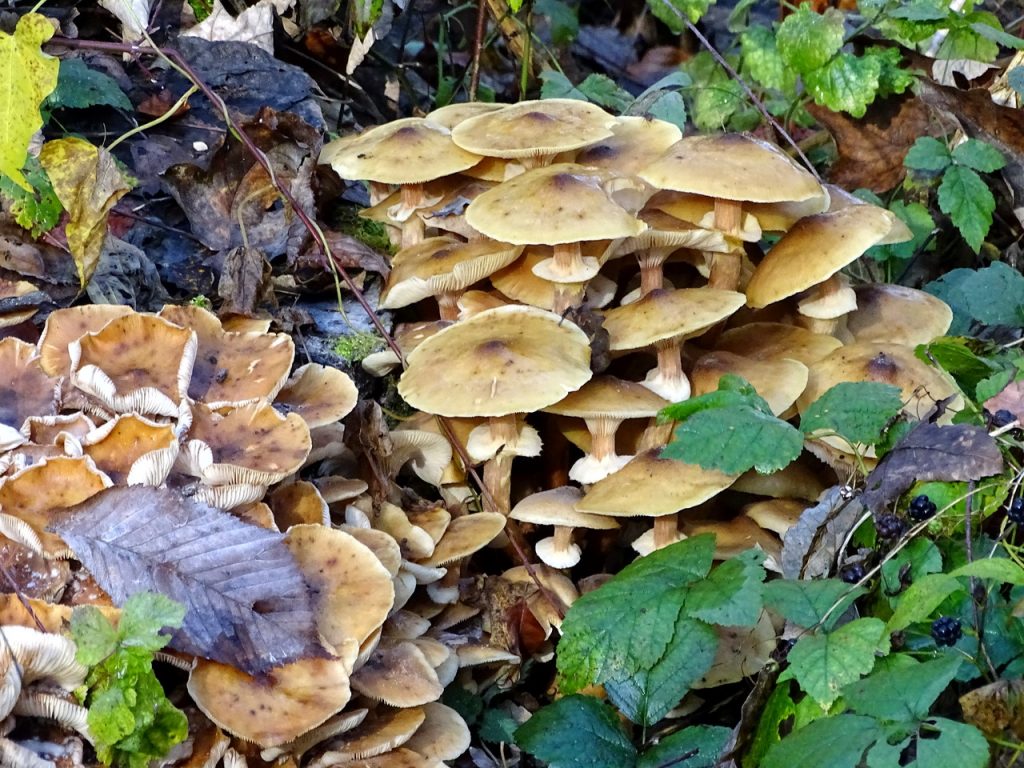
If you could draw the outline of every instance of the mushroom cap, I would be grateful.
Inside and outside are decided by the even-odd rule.
[[[307,524],[322,525],[330,525],[330,517],[328,505],[315,485],[307,481],[297,481],[277,486],[266,498],[269,503],[276,529],[285,532],[294,526]]]
[[[778,416],[792,406],[807,385],[808,367],[794,359],[760,360],[743,357],[730,352],[717,351],[701,356],[693,366],[690,376],[694,396],[717,390],[721,376],[729,373],[741,376],[753,386],[759,395],[767,401],[774,415]]]
[[[612,135],[586,147],[577,154],[574,162],[578,164],[607,169],[623,175],[633,175],[659,157],[682,136],[680,129],[672,123],[659,119],[640,116],[618,116],[611,127]]]
[[[441,485],[445,470],[451,462],[453,454],[452,447],[445,436],[434,431],[409,429],[396,429],[390,433],[392,452],[386,458],[387,472],[395,477],[408,464],[415,475],[422,480],[436,486]]]
[[[418,706],[439,699],[443,691],[434,669],[420,649],[410,641],[401,641],[395,644],[376,648],[365,663],[352,676],[351,683],[354,690],[367,697],[392,706],[404,708]]]
[[[522,247],[487,240],[465,243],[448,236],[431,238],[401,250],[392,258],[392,270],[388,276],[379,306],[384,309],[397,309],[446,292],[460,291],[485,278],[516,260],[522,252]]]
[[[44,372],[34,346],[15,338],[0,339],[0,368],[3,372],[0,382],[0,453],[25,442],[26,438],[20,431],[24,423],[31,417],[56,416],[59,380],[52,378]]]
[[[698,335],[737,311],[744,304],[744,295],[738,292],[704,287],[700,288],[672,290],[656,289],[631,304],[604,311],[604,328],[608,331],[611,350],[627,351],[646,348],[659,341],[665,341]]]
[[[739,515],[729,520],[687,519],[682,520],[682,530],[685,535],[691,537],[706,533],[715,533],[716,541],[714,560],[726,560],[756,546],[763,550],[775,564],[774,570],[778,570],[777,564],[781,555],[781,542],[775,535],[765,530],[750,518],[743,515]],[[765,567],[772,568],[772,563],[768,562]]]
[[[454,760],[468,750],[471,742],[471,736],[469,728],[465,721],[457,711],[439,702],[431,702],[424,705],[425,721],[405,744],[406,748],[427,758],[440,761]]]
[[[680,229],[672,224],[672,220],[684,223],[695,229],[706,231],[709,238],[712,234],[717,237],[716,248],[701,249],[723,252],[731,248],[722,232],[716,230],[714,224],[715,199],[710,197],[679,192],[661,191],[651,198],[641,216],[652,227],[662,226],[667,230]],[[763,234],[757,218],[744,209],[739,232],[730,233],[730,237],[749,242],[758,242]]]
[[[274,668],[263,677],[255,678],[234,667],[200,659],[190,673],[187,689],[196,705],[217,725],[233,735],[263,747],[273,747],[290,741],[324,722],[343,708],[350,699],[349,676],[355,656],[354,648],[347,658],[323,658],[305,659]]]
[[[763,528],[782,536],[795,524],[808,506],[805,501],[783,498],[777,498],[756,502],[744,507],[743,513]]]
[[[715,630],[718,635],[718,643],[715,659],[711,666],[691,687],[695,689],[710,688],[755,677],[770,659],[777,646],[778,634],[767,611],[763,611],[753,627],[729,626],[715,626]]]
[[[959,394],[955,386],[941,374],[918,359],[911,348],[900,345],[874,342],[858,342],[840,348],[822,360],[810,366],[808,385],[796,404],[801,412],[833,386],[842,382],[872,381],[895,385],[900,389],[904,403],[904,412],[916,419],[924,418],[936,401]]]
[[[587,513],[620,517],[644,516],[655,517],[673,514],[699,505],[726,489],[734,482],[737,476],[674,460],[659,458],[657,449],[638,455],[623,468],[591,486],[581,501],[577,502],[577,509]]]
[[[755,322],[726,330],[716,340],[716,350],[734,353],[751,359],[764,360],[776,360],[788,358],[798,361],[808,366],[826,357],[841,346],[842,342],[833,336],[816,333],[800,327],[779,323]]]
[[[464,149],[479,155],[502,158],[519,158],[551,155],[580,148],[610,136],[617,119],[595,105],[584,101],[569,99],[546,99],[520,102],[461,121],[452,131],[452,140]]]
[[[812,468],[807,460],[799,459],[776,472],[764,474],[751,470],[739,477],[730,490],[758,496],[766,496],[774,498],[796,498],[813,501],[830,485],[821,478],[822,473],[819,467]]]
[[[413,117],[397,120],[374,128],[356,137],[346,137],[330,142],[322,148],[319,163],[330,164],[343,180],[366,180],[390,184],[406,184],[421,183],[462,171],[478,163],[481,157],[454,144],[450,129],[426,119]]]
[[[362,760],[384,754],[405,744],[421,726],[427,718],[422,707],[414,707],[406,709],[394,709],[387,707],[377,707],[362,723],[326,744],[327,750],[319,759],[323,764],[330,765]]]
[[[864,205],[851,207],[835,212],[818,214],[801,219],[781,238],[758,265],[746,288],[747,302],[751,307],[760,308],[786,298],[823,282],[859,257],[888,233],[894,215],[876,206]]]
[[[83,452],[95,461],[95,465],[117,484],[157,486],[164,482],[172,467],[179,450],[178,439],[171,425],[158,423],[133,414],[123,414],[92,431],[82,439]]]
[[[15,326],[27,320],[37,313],[39,309],[38,304],[45,296],[33,282],[22,280],[8,280],[0,277],[0,328]]]
[[[797,305],[799,314],[805,317],[825,320],[839,318],[857,309],[857,301],[855,291],[850,287],[848,278],[841,273],[834,276],[839,286],[819,296],[814,291],[798,301]]]
[[[86,334],[99,331],[111,320],[134,313],[132,308],[124,305],[102,304],[89,304],[81,306],[55,310],[48,317],[42,334],[37,345],[43,370],[51,376],[68,376],[70,371],[69,345]]]
[[[198,347],[187,392],[192,399],[215,407],[247,403],[263,398],[273,400],[287,379],[294,359],[294,343],[289,335],[254,332],[225,332],[217,316],[201,307],[166,305],[158,315],[183,328],[194,331],[197,337]]]
[[[926,292],[894,284],[868,284],[855,287],[858,308],[846,316],[846,327],[857,342],[884,342],[902,344],[911,347],[926,343],[946,333],[952,323],[953,313],[949,306],[940,299]]]
[[[518,260],[491,275],[490,282],[502,294],[518,302],[549,310],[554,306],[556,292],[559,288],[582,287],[583,282],[572,284],[556,283],[539,276],[534,268],[545,262],[551,263],[552,253],[551,248],[544,246],[527,246]],[[609,250],[608,241],[582,242],[581,249],[585,262],[589,260],[591,265],[602,263]],[[596,277],[591,280],[591,284],[597,281]]]
[[[614,519],[578,511],[574,506],[584,497],[581,490],[571,486],[564,486],[541,492],[535,493],[523,499],[512,508],[509,518],[540,525],[575,527],[599,530],[608,530],[618,528],[619,524]]]
[[[534,547],[537,557],[544,563],[554,568],[561,569],[570,569],[580,562],[582,551],[579,545],[572,541],[566,546],[560,548],[553,536],[538,540]]]
[[[853,206],[866,205],[872,205],[837,186],[829,184],[826,188],[829,195],[829,204],[828,211],[832,212]],[[905,242],[913,239],[913,233],[903,220],[897,216],[894,216],[889,231],[886,236],[876,244],[883,245]]]
[[[433,552],[435,544],[431,536],[425,531],[412,524],[403,510],[396,505],[382,501],[372,517],[374,528],[389,533],[399,544],[403,557],[412,559],[429,557]]]
[[[611,376],[603,375],[592,379],[578,390],[568,395],[560,401],[543,409],[546,412],[567,416],[588,419],[597,418],[620,419],[646,418],[654,416],[669,403],[640,384]]]
[[[648,225],[648,229],[635,236],[624,239],[618,249],[618,253],[629,253],[654,248],[687,248],[709,253],[727,253],[735,247],[727,241],[725,235],[709,226],[705,227],[698,223],[693,223],[657,209],[645,209],[639,213],[639,218]],[[754,240],[760,240],[760,230],[756,229]]]
[[[407,358],[408,366],[398,384],[399,394],[413,407],[426,412],[451,417],[496,416],[532,412],[558,401],[591,379],[589,340],[585,333],[573,323],[553,313],[532,307],[510,305],[485,311],[439,332],[423,342]],[[460,383],[453,389],[452,382]]]
[[[640,178],[659,189],[699,194],[720,199],[763,203],[805,200],[822,196],[822,188],[813,176],[794,162],[776,146],[748,134],[733,133],[686,137],[677,142],[661,157],[639,172]]]
[[[468,102],[452,103],[434,110],[426,114],[427,119],[450,130],[463,121],[476,116],[504,109],[506,105],[499,103],[472,101]]]
[[[616,202],[609,187],[614,178],[608,171],[567,163],[561,163],[531,170],[482,193],[466,208],[465,217],[468,224],[487,237],[504,242],[525,245],[535,244],[552,245],[621,238],[639,234],[647,227]]]
[[[432,556],[424,561],[423,565],[434,566],[444,566],[467,557],[486,546],[503,531],[505,524],[505,516],[494,512],[480,512],[453,519],[440,540],[436,545]]]
[[[341,370],[314,363],[309,363],[297,368],[274,399],[274,408],[285,413],[298,413],[311,429],[335,422],[347,416],[354,408],[358,401],[358,389],[350,377]]]

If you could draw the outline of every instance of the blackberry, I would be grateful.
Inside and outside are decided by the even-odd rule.
[[[1012,500],[1008,508],[1007,516],[1011,522],[1019,525],[1024,523],[1024,496],[1018,496]]]
[[[840,577],[843,582],[850,584],[855,584],[862,580],[866,574],[866,570],[863,563],[857,562],[846,566],[840,570]]]
[[[1012,412],[1006,409],[1000,409],[991,415],[990,420],[991,425],[996,428],[1001,428],[1014,421],[1016,417]]]
[[[909,517],[916,522],[920,522],[928,519],[935,515],[937,511],[937,505],[926,495],[922,494],[913,498],[910,503],[908,511]]]
[[[961,621],[956,618],[948,616],[942,616],[934,621],[931,626],[931,635],[936,644],[940,646],[953,646],[962,637],[962,628]]]
[[[879,538],[885,540],[894,540],[899,538],[905,530],[905,522],[899,517],[892,514],[884,514],[876,517],[875,522],[876,531]]]

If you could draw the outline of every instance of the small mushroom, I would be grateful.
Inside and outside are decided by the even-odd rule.
[[[565,486],[533,494],[520,501],[511,511],[510,518],[539,525],[555,525],[554,535],[536,542],[535,548],[538,557],[546,564],[554,568],[565,569],[575,566],[580,560],[581,548],[571,540],[573,528],[604,530],[618,528],[618,523],[610,518],[578,511],[575,507],[582,497],[582,492],[574,487]]]

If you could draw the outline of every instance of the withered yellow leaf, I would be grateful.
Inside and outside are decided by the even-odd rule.
[[[26,159],[30,140],[43,124],[39,108],[43,100],[56,88],[59,66],[59,60],[43,53],[40,46],[54,34],[54,28],[44,16],[30,12],[19,20],[13,35],[0,32],[0,171],[26,190],[32,190],[21,171]]]
[[[56,194],[69,216],[66,228],[67,241],[77,268],[81,285],[85,286],[97,265],[103,245],[109,211],[121,197],[129,191],[130,185],[121,173],[112,155],[104,149],[96,147],[81,139],[65,138],[44,143],[39,160],[49,176]]]

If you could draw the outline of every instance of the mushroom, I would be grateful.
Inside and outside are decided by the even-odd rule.
[[[436,109],[426,114],[426,118],[431,121],[451,130],[460,123],[470,118],[504,109],[507,105],[491,102],[470,101],[466,102],[452,103]]]
[[[274,399],[274,408],[285,413],[297,413],[311,429],[333,423],[347,416],[355,407],[358,401],[358,390],[350,377],[339,369],[308,362],[295,370]]]
[[[72,343],[86,334],[98,332],[110,321],[133,313],[132,308],[124,305],[106,304],[91,304],[81,306],[56,310],[49,315],[42,334],[37,345],[42,369],[52,377],[69,376],[71,364],[69,348]]]
[[[604,328],[608,331],[611,351],[634,351],[654,347],[657,351],[658,365],[648,373],[643,385],[669,402],[685,401],[690,395],[690,384],[682,369],[681,349],[684,339],[699,335],[730,315],[742,306],[745,297],[741,293],[710,288],[668,290],[660,289],[653,290],[637,301],[626,306],[607,310],[604,314]]]
[[[274,526],[277,530],[286,531],[294,526],[307,524],[330,525],[330,516],[328,504],[314,484],[302,480],[280,484],[266,497],[273,516]]]
[[[752,495],[776,498],[797,498],[815,502],[829,485],[821,479],[821,472],[810,466],[808,461],[801,457],[780,470],[769,474],[761,474],[752,469],[740,476],[732,486],[731,490]]]
[[[673,460],[660,458],[656,449],[638,455],[621,469],[593,485],[576,505],[577,510],[591,514],[619,517],[647,516],[655,518],[653,531],[643,535],[632,544],[642,555],[680,540],[678,528],[678,512],[700,505],[731,485],[737,476]]]
[[[422,755],[426,758],[439,761],[454,760],[467,751],[471,742],[471,735],[468,725],[457,711],[439,702],[429,702],[423,706],[425,720],[405,744],[405,748]]]
[[[387,647],[379,646],[370,656],[369,660],[354,673],[351,680],[352,688],[364,696],[391,706],[405,708],[418,706],[439,699],[443,691],[434,668],[428,661],[421,650],[409,641],[401,641]]]
[[[489,512],[481,512],[454,518],[450,523],[441,539],[436,544],[432,555],[423,561],[422,565],[433,567],[447,566],[448,570],[443,579],[428,588],[428,593],[437,603],[453,603],[458,597],[458,584],[461,573],[461,562],[491,542],[503,531],[507,513]]]
[[[777,416],[785,413],[795,402],[806,386],[809,374],[807,366],[793,359],[763,360],[747,358],[730,352],[716,351],[704,355],[697,359],[691,371],[691,379],[695,396],[716,391],[721,377],[726,374],[738,375],[750,383],[761,397],[768,402],[773,414]]]
[[[540,277],[533,269],[551,258],[551,249],[545,246],[527,246],[518,260],[491,276],[490,281],[500,294],[516,301],[552,311],[559,303],[581,295],[583,303],[593,307],[605,306],[613,298],[616,285],[599,273],[590,279],[574,283],[556,283]],[[600,240],[580,243],[581,253],[583,260],[592,259],[599,265],[604,263],[615,241]],[[460,318],[468,317],[481,310],[460,300]],[[491,302],[494,306],[499,306],[496,297],[492,297]],[[474,296],[481,306],[484,300]]]
[[[160,486],[169,474],[179,451],[178,437],[170,425],[158,423],[134,414],[123,414],[85,435],[81,441],[83,452],[93,460],[98,468],[109,476],[115,484]]]
[[[951,308],[939,298],[925,292],[895,284],[867,284],[854,287],[857,301],[857,309],[845,316],[846,331],[858,342],[877,342],[901,344],[911,347],[927,343],[947,332],[954,318]]]
[[[664,120],[639,116],[620,116],[615,118],[611,128],[612,135],[589,145],[580,150],[573,160],[576,164],[605,169],[621,176],[633,176],[660,156],[682,137],[678,126]]]
[[[766,322],[753,322],[724,331],[715,341],[715,349],[740,355],[755,360],[777,360],[789,358],[809,366],[824,358],[842,346],[842,342],[831,335],[817,333],[797,326]]]
[[[806,200],[825,197],[821,186],[811,174],[797,165],[777,147],[746,133],[684,137],[637,175],[657,189],[704,195],[714,199],[713,228],[731,237],[737,237],[742,230],[744,202],[768,203]],[[709,285],[714,288],[736,290],[739,284],[742,250],[738,247],[727,254],[714,254]]]
[[[381,125],[355,137],[348,137],[325,144],[320,155],[320,164],[330,164],[343,180],[366,180],[380,184],[399,185],[402,201],[391,209],[390,216],[402,229],[401,245],[405,247],[419,242],[423,236],[423,223],[414,211],[437,201],[424,196],[423,183],[468,169],[480,161],[482,157],[452,143],[452,133],[448,128],[423,118],[408,118]]]
[[[591,378],[589,338],[576,325],[544,310],[521,306],[505,306],[483,312],[443,330],[421,343],[407,358],[408,366],[398,383],[399,394],[412,406],[422,411],[448,417],[488,417],[490,434],[493,441],[512,442],[518,437],[515,414],[532,412],[558,401]],[[510,506],[511,455],[501,450],[485,464],[484,481],[494,502],[494,510],[507,516]],[[460,382],[454,390],[450,384]]]
[[[59,380],[50,377],[44,370],[33,346],[15,338],[0,339],[0,370],[4,371],[0,384],[0,453],[16,447],[26,442],[26,437],[21,431],[23,424],[31,417],[56,416]]]
[[[764,529],[775,533],[782,539],[790,528],[798,522],[802,514],[808,507],[807,503],[801,500],[784,498],[777,498],[760,501],[747,505],[743,508],[743,514],[751,519]]]
[[[325,744],[326,751],[319,755],[314,765],[331,766],[351,761],[358,761],[384,754],[400,747],[409,741],[426,720],[426,714],[422,707],[395,709],[387,707],[376,707],[362,722],[339,737],[332,739]]]
[[[578,165],[561,163],[533,170],[484,192],[470,204],[465,213],[467,223],[489,238],[521,245],[553,245],[552,256],[535,265],[532,270],[538,277],[557,284],[553,310],[558,314],[582,301],[582,285],[598,274],[600,263],[596,258],[582,256],[581,242],[609,240],[638,235],[646,226],[616,201],[610,186],[615,177],[606,171]]]
[[[632,457],[616,455],[615,435],[623,420],[655,417],[668,402],[643,385],[609,376],[600,376],[593,379],[578,390],[557,403],[545,408],[545,412],[584,419],[591,438],[587,455],[575,462],[569,471],[569,478],[583,485],[591,484],[622,468]]]
[[[818,214],[801,219],[776,243],[757,267],[746,288],[748,306],[761,308],[804,291],[809,292],[797,305],[804,325],[815,332],[831,334],[835,331],[839,318],[856,308],[856,296],[838,273],[858,258],[868,249],[888,235],[894,215],[876,206],[858,205],[834,212]]]
[[[511,511],[510,518],[539,525],[553,525],[555,529],[554,535],[536,542],[535,549],[542,562],[554,568],[565,569],[575,566],[580,560],[581,548],[571,540],[573,528],[585,528],[599,530],[616,529],[619,523],[610,518],[577,511],[574,506],[582,497],[582,492],[575,487],[565,486],[533,494],[520,501]]]

